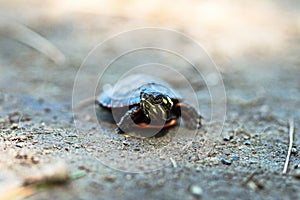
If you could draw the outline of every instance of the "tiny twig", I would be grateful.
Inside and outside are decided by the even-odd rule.
[[[49,58],[59,65],[63,65],[64,64],[66,59],[64,54],[46,38],[42,36],[25,25],[19,23],[12,20],[7,19],[0,16],[0,35],[3,35],[11,38],[15,40],[31,47],[46,55]]]
[[[35,189],[30,186],[15,186],[10,188],[4,192],[0,194],[0,199],[5,200],[19,199],[23,199],[32,195],[36,192]]]
[[[282,174],[286,174],[287,172],[287,170],[288,166],[291,153],[292,149],[293,141],[294,127],[294,123],[293,119],[290,119],[289,122],[289,145],[288,152],[285,163],[284,168]]]
[[[89,98],[85,99],[80,102],[79,103],[79,104],[74,106],[73,109],[82,109],[88,106],[93,105],[94,105],[94,104],[96,100],[96,98],[94,97]]]
[[[245,180],[242,184],[242,185],[246,185],[251,181],[253,182],[258,189],[263,189],[264,187],[264,186],[260,181],[255,178],[254,177],[254,176],[259,174],[259,172],[257,171],[252,172],[250,175],[247,176]]]
[[[183,152],[187,149],[192,145],[193,141],[189,141],[186,145],[183,145],[185,146],[181,148],[181,152]]]
[[[258,173],[259,172],[255,171],[253,172],[249,175],[246,177],[246,179],[243,184],[245,185],[250,181],[252,180],[254,176],[258,174]]]
[[[175,160],[171,157],[170,160],[174,168],[177,168],[177,164]]]

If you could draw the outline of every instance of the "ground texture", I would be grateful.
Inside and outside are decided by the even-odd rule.
[[[202,127],[192,139],[189,137],[173,140],[173,135],[178,132],[178,128],[169,129],[165,136],[150,139],[130,138],[114,133],[115,123],[101,122],[101,126],[87,113],[92,107],[82,108],[82,122],[75,125],[72,107],[72,91],[76,73],[89,50],[99,42],[127,27],[133,28],[144,25],[144,21],[122,17],[81,13],[72,13],[67,16],[61,14],[59,19],[40,14],[29,14],[30,8],[23,6],[24,19],[19,20],[27,24],[54,44],[65,54],[66,62],[59,67],[44,55],[12,39],[4,32],[0,39],[0,65],[1,69],[0,80],[0,169],[0,191],[8,191],[10,186],[16,186],[30,176],[38,174],[46,167],[53,168],[60,163],[71,173],[84,172],[85,176],[67,183],[44,188],[26,198],[29,199],[209,199],[300,199],[300,160],[297,152],[300,148],[300,144],[297,129],[300,125],[300,83],[299,36],[292,31],[284,44],[285,51],[277,51],[268,54],[266,49],[255,48],[240,57],[229,60],[215,56],[220,67],[227,97],[226,118],[222,134],[215,135],[213,121],[209,121],[210,99],[203,80],[192,79],[204,118]],[[289,120],[293,120],[295,129],[293,148],[287,175],[282,174],[289,143]],[[93,82],[98,80],[92,72],[81,75]],[[3,9],[3,13],[8,16],[12,7],[9,3]],[[173,80],[174,87],[180,91],[186,90]],[[190,131],[180,129],[182,135],[189,135]],[[106,74],[108,80],[114,74]],[[135,171],[140,173],[131,173],[127,171]],[[117,43],[111,50],[118,47]],[[193,77],[193,72],[187,72]]]

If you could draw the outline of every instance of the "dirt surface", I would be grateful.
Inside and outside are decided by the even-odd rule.
[[[56,7],[46,1],[45,5],[33,2],[15,7],[13,3],[1,3],[1,14],[10,21],[25,24],[55,45],[65,56],[66,62],[59,66],[45,55],[24,44],[21,38],[13,39],[2,28],[0,36],[0,137],[1,141],[0,146],[0,191],[8,191],[9,187],[20,184],[30,175],[38,174],[46,166],[55,166],[55,163],[64,162],[70,174],[80,171],[85,172],[85,176],[62,185],[45,188],[25,198],[30,199],[204,199],[300,199],[300,160],[297,151],[300,147],[297,129],[300,125],[300,98],[299,21],[293,24],[293,9],[288,6],[281,8],[277,5],[274,12],[265,12],[265,19],[272,18],[274,13],[284,13],[278,23],[282,28],[280,33],[284,36],[267,46],[256,30],[252,30],[258,41],[263,41],[261,46],[254,44],[250,47],[236,46],[228,52],[222,50],[225,43],[208,31],[202,34],[195,33],[185,24],[172,22],[172,28],[193,36],[208,49],[220,70],[226,93],[226,117],[222,133],[217,135],[217,122],[210,120],[211,104],[211,97],[203,79],[198,78],[188,66],[181,66],[175,69],[189,75],[191,84],[200,103],[199,109],[204,117],[203,126],[197,133],[177,127],[167,130],[164,136],[145,139],[129,137],[115,133],[116,124],[107,122],[99,122],[93,118],[93,105],[75,111],[72,107],[72,93],[76,75],[83,61],[94,46],[114,34],[134,28],[149,26],[165,26],[168,22],[167,17],[159,23],[159,19],[126,15],[109,11],[104,14],[98,14],[74,10],[56,11],[60,14],[53,14]],[[282,174],[289,143],[288,122],[291,118],[294,122],[295,130],[293,149],[287,175]],[[85,80],[89,80],[91,86],[95,86],[99,77],[91,70],[78,75]],[[185,93],[186,88],[179,79],[175,80],[162,72],[170,83],[181,93]],[[103,78],[104,83],[113,80],[118,71],[109,71]],[[106,51],[108,56],[117,52],[121,45],[117,43]],[[185,41],[176,41],[173,45],[178,48],[186,45]],[[160,43],[164,43],[163,38],[155,38]],[[19,16],[11,13],[18,10]],[[74,124],[74,118],[80,121]],[[284,19],[290,23],[285,25]],[[92,66],[98,64],[91,61]],[[215,41],[222,43],[211,44]],[[151,39],[145,36],[144,40]],[[105,66],[100,66],[101,71]]]

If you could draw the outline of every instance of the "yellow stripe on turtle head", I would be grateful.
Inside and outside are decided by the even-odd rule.
[[[169,102],[164,98],[163,99],[163,103],[166,104]]]
[[[171,105],[172,107],[173,105],[173,101],[168,97],[167,96],[168,101]]]

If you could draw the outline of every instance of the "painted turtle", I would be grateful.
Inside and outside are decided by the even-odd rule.
[[[116,130],[119,133],[130,132],[139,130],[143,132],[147,129],[159,129],[159,130],[173,126],[177,123],[177,119],[181,117],[186,128],[191,129],[197,129],[201,127],[201,117],[195,108],[182,101],[182,98],[166,83],[158,79],[151,76],[141,75],[132,75],[120,81],[112,88],[100,94],[95,103],[100,107],[105,109],[112,113],[116,122],[118,127]]]

